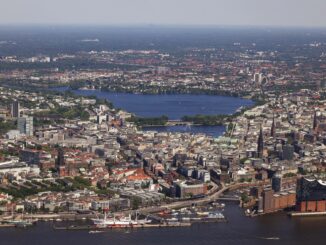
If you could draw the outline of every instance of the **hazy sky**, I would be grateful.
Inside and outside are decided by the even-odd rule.
[[[326,0],[0,0],[0,24],[102,24],[106,25],[129,24],[148,24],[209,25],[262,25],[285,26],[326,26]]]

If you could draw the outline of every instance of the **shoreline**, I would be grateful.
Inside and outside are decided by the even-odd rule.
[[[249,98],[246,96],[236,96],[221,94],[199,93],[150,93],[152,94],[133,92],[122,92],[108,90],[98,89],[87,89],[73,88],[69,86],[63,86],[51,88],[50,91],[65,93],[67,90],[75,95],[84,97],[93,96],[99,99],[98,95],[81,95],[76,92],[80,91],[110,93],[136,95],[144,96],[151,95],[175,95],[210,96],[217,96],[229,98],[235,98],[252,101],[252,105],[242,105],[235,109],[233,113],[227,114],[219,113],[221,114],[207,114],[185,115],[182,116],[178,119],[169,119],[166,125],[160,124],[156,125],[146,124],[141,124],[136,126],[141,127],[157,127],[180,126],[209,126],[217,126],[226,127],[226,121],[231,120],[242,114],[246,111],[256,107],[267,102],[261,101],[253,98]],[[211,117],[218,116],[223,116],[220,120],[224,122],[218,122],[210,124],[202,123],[195,123],[191,121],[183,121],[182,118],[189,117],[195,119],[199,116],[205,117],[209,120],[215,120]],[[161,116],[149,116],[147,117],[139,116],[133,112],[131,112],[124,108],[121,110],[134,114],[136,118],[145,119],[155,118],[159,118]],[[114,105],[111,99],[105,99],[113,104],[113,108],[115,109],[119,108]],[[173,125],[169,125],[169,121],[172,122]],[[177,123],[173,123],[174,121],[178,121]]]
[[[105,89],[99,88],[101,89],[90,89],[76,88],[72,87],[68,84],[67,86],[58,86],[50,87],[46,90],[63,92],[68,91],[90,91],[88,92],[96,91],[101,92],[114,93],[119,94],[117,93],[125,94],[150,96],[155,95],[189,95],[198,96],[202,95],[209,96],[216,96],[227,97],[238,98],[246,100],[250,100],[256,103],[256,99],[252,97],[253,96],[247,94],[243,95],[237,94],[231,94],[215,91],[214,90],[208,91],[204,91],[198,90],[198,92],[191,92],[193,91],[185,92],[174,92],[174,91],[170,93],[159,93],[161,92],[153,93],[149,92],[147,93],[135,91],[135,92],[121,90],[121,91]],[[62,91],[56,90],[61,88],[66,90]]]
[[[125,89],[119,90],[112,90],[104,88],[90,88],[90,89],[83,87],[72,87],[70,85],[66,86],[70,90],[91,91],[98,91],[102,92],[119,93],[131,94],[146,95],[182,95],[180,94],[188,95],[197,95],[218,96],[231,97],[254,100],[253,99],[249,94],[242,94],[234,92],[228,92],[221,90],[206,90],[196,89],[196,91],[193,91],[187,90],[183,92],[175,92],[176,87],[172,90],[168,90],[167,92],[153,92],[133,91],[123,90]]]

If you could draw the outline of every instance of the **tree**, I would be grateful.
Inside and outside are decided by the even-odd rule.
[[[131,200],[132,208],[134,210],[138,209],[141,204],[141,198],[139,197],[135,197],[137,196],[133,197]]]
[[[249,202],[249,198],[247,194],[248,193],[243,193],[242,192],[241,197],[242,202],[246,203]]]
[[[249,159],[247,158],[244,158],[240,159],[240,164],[243,165],[244,165],[244,163]]]

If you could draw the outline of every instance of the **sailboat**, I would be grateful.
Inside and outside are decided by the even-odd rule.
[[[33,219],[25,220],[24,221],[23,215],[24,217],[24,213],[23,212],[20,219],[14,219],[13,208],[12,206],[12,219],[5,222],[9,224],[15,225],[15,227],[23,228],[31,226],[35,224],[35,221],[31,220]]]

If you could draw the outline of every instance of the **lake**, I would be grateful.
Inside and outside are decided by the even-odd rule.
[[[146,95],[141,94],[119,93],[94,90],[70,90],[74,93],[78,95],[88,96],[92,95],[102,99],[107,99],[112,102],[115,108],[120,108],[141,117],[156,117],[164,115],[168,116],[171,119],[179,119],[186,115],[195,115],[200,114],[207,115],[228,114],[232,114],[241,107],[248,107],[254,105],[253,101],[246,99],[234,97],[211,95],[174,94]],[[216,137],[222,135],[226,127],[222,126],[200,126],[196,127],[176,126],[174,127],[145,127],[144,130],[155,130],[161,132],[180,132],[203,133]],[[55,88],[56,91],[64,91],[68,89],[67,87]]]
[[[251,106],[255,104],[251,100],[234,97],[211,95],[174,94],[146,95],[141,94],[119,93],[94,90],[70,90],[76,94],[87,96],[92,95],[102,99],[105,98],[112,102],[115,108],[120,108],[142,117],[156,117],[164,115],[168,116],[171,119],[179,119],[186,115],[193,115],[200,114],[207,115],[228,114],[232,114],[239,108],[243,106]],[[64,91],[68,89],[64,87],[65,88],[57,88],[56,91]]]

